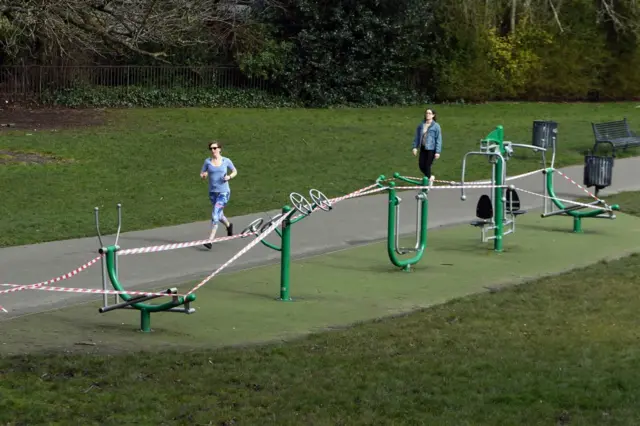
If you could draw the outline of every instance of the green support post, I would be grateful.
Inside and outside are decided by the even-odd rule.
[[[494,251],[499,252],[503,252],[504,213],[503,192],[502,184],[503,186],[502,177],[503,169],[502,158],[496,156],[495,179],[496,188],[494,188],[495,216],[495,223],[496,221],[494,232],[495,239],[494,240]]]
[[[573,232],[576,233],[583,233],[582,226],[582,218],[580,217],[574,217],[573,224]]]
[[[494,210],[495,216],[494,239],[494,251],[499,252],[503,252],[504,217],[503,183],[503,175],[505,164],[503,163],[506,152],[504,145],[504,131],[502,125],[498,125],[482,142],[492,142],[497,144],[497,152],[500,156],[495,155],[494,181],[496,186],[494,189]],[[489,152],[496,152],[495,147]]]
[[[144,309],[140,309],[141,319],[141,331],[146,332],[151,332],[151,314],[148,310],[143,308]]]
[[[290,292],[290,266],[291,258],[290,260],[291,252],[291,227],[292,223],[289,215],[282,221],[281,246],[281,261],[280,294],[279,300],[284,301],[291,301]],[[288,214],[291,210],[291,206],[285,205],[282,209],[282,214]]]
[[[417,220],[418,222],[416,247],[411,250],[415,251],[415,255],[410,258],[400,259],[397,246],[398,236],[398,232],[397,227],[399,218],[397,213],[400,202],[395,186],[395,182],[390,182],[388,189],[388,216],[387,239],[387,249],[388,255],[392,263],[406,272],[411,271],[411,266],[417,264],[421,259],[427,244],[428,214],[428,190],[424,187],[417,196],[417,201],[420,207],[420,214]],[[395,172],[394,177],[401,180],[426,187],[429,183],[428,177],[424,177],[419,182],[411,179],[405,178]],[[379,184],[380,180],[385,178],[382,174],[375,183]]]

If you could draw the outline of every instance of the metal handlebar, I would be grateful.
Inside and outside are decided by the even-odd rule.
[[[95,217],[95,221],[98,239],[100,244],[100,247],[103,247],[104,245],[102,241],[99,225],[99,208],[97,207],[94,208]]]
[[[118,242],[121,229],[122,217],[121,207],[122,207],[121,203],[118,203],[117,205],[118,217],[118,224],[115,242],[114,245],[118,245]]]
[[[519,147],[532,149],[535,151],[547,151],[547,149],[546,148],[538,147],[534,145],[526,144],[522,144],[509,142],[505,142],[506,145],[507,143],[514,147]]]
[[[464,179],[466,167],[466,160],[467,156],[472,155],[496,156],[500,158],[502,162],[503,168],[502,167],[503,175],[503,183],[506,179],[506,163],[503,156],[498,152],[489,152],[473,151],[465,154],[463,158],[462,168],[461,185],[462,185],[461,190],[461,200],[466,200],[466,196],[464,191]],[[493,182],[493,175],[492,180]]]
[[[114,245],[118,246],[118,242],[122,224],[122,210],[121,212],[122,204],[118,202],[117,207],[118,216],[117,219],[117,230]],[[99,242],[101,247],[104,246],[100,229],[99,222],[99,207],[94,207],[94,212],[96,229]]]

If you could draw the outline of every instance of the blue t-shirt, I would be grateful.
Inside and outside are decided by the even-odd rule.
[[[224,180],[224,176],[226,175],[228,170],[236,170],[232,162],[229,158],[222,157],[221,165],[217,167],[213,165],[211,158],[207,158],[204,162],[201,172],[208,172],[209,192],[230,192],[229,182]]]

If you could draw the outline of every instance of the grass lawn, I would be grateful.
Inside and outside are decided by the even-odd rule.
[[[114,353],[116,342],[109,348],[60,348],[66,351],[0,357],[0,424],[240,424],[316,425],[355,424],[523,425],[639,425],[640,380],[637,315],[640,304],[636,296],[640,273],[637,254],[549,277],[462,298],[396,318],[389,318],[316,334],[285,343],[216,349],[216,329],[230,325],[244,327],[234,318],[254,312],[263,327],[277,316],[253,308],[266,303],[259,284],[252,307],[228,302],[230,297],[246,300],[245,288],[216,289],[218,312],[164,318],[181,327],[164,327],[154,335],[135,335],[124,321],[135,320],[135,312],[85,321],[75,326],[108,334],[121,333],[123,353]],[[422,267],[410,274],[397,271],[364,271],[366,247],[296,262],[299,275],[306,266],[324,265],[328,289],[339,285],[329,270],[349,267],[356,271],[342,272],[351,285],[369,287],[365,296],[347,288],[279,307],[280,312],[287,310],[292,329],[317,314],[318,306],[333,298],[344,313],[370,303],[380,308],[413,302],[403,293],[413,286],[422,289],[421,298],[434,289],[444,292],[445,276],[468,289],[496,284],[499,265],[504,261],[502,275],[529,276],[533,267],[525,261],[559,250],[567,254],[553,265],[580,265],[580,250],[590,245],[604,253],[632,240],[640,228],[635,217],[640,211],[640,192],[611,196],[607,201],[621,204],[624,212],[617,220],[626,221],[626,236],[614,229],[617,222],[586,220],[584,236],[555,232],[558,219],[570,230],[569,218],[550,218],[545,228],[525,224],[505,241],[505,254],[481,253],[477,242],[462,246],[450,236],[438,237],[440,230],[434,232]],[[35,333],[71,325],[73,319],[67,314],[40,314],[24,320],[32,325],[20,331],[22,319],[2,323],[5,345],[27,340]],[[453,261],[455,270],[447,270],[438,256],[487,258],[485,262]],[[185,348],[196,335],[213,342],[211,346],[175,351],[177,341]],[[374,274],[392,290],[385,300],[376,300]],[[220,315],[219,322],[196,326],[200,315]],[[544,231],[558,235],[544,238],[551,247],[530,239]],[[147,352],[131,352],[133,346],[143,346],[150,342]],[[522,247],[517,238],[526,239],[536,247]],[[100,331],[98,321],[114,321]],[[456,279],[472,275],[481,281]],[[571,239],[574,251],[563,247]]]
[[[234,216],[282,207],[291,191],[304,193],[315,187],[331,197],[344,194],[372,183],[379,174],[395,171],[408,175],[418,175],[417,159],[409,153],[413,135],[424,108],[379,108],[365,109],[289,110],[285,109],[133,109],[107,112],[108,124],[96,127],[40,132],[6,131],[0,139],[0,152],[36,153],[53,156],[60,161],[46,164],[12,164],[5,153],[0,164],[0,247],[95,235],[93,213],[94,206],[102,207],[101,226],[103,233],[115,232],[115,204],[121,202],[126,213],[125,230],[130,231],[208,219],[210,210],[205,184],[199,180],[198,172],[207,154],[207,141],[215,137],[227,144],[224,153],[233,160],[239,171],[238,178],[232,182],[232,195],[226,214]],[[444,151],[434,170],[438,178],[459,180],[461,160],[466,152],[478,149],[478,140],[502,123],[507,140],[530,143],[532,121],[551,118],[559,123],[557,166],[583,163],[583,153],[593,145],[590,122],[633,116],[637,111],[634,103],[592,104],[505,103],[501,104],[436,106],[444,136]],[[541,168],[539,154],[518,151],[508,167],[511,175]],[[490,171],[485,161],[474,156],[469,165],[467,179],[487,179]]]

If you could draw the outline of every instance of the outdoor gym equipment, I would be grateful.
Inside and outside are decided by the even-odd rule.
[[[595,195],[589,192],[571,179],[553,167],[556,149],[557,133],[557,123],[550,121],[534,121],[533,140],[534,145],[544,148],[551,145],[553,152],[551,166],[547,168],[546,163],[543,172],[543,209],[542,218],[559,215],[573,217],[573,233],[582,233],[582,218],[596,218],[615,219],[614,211],[619,210],[619,205],[609,206],[602,200],[597,197],[598,191],[611,185],[614,158],[597,156],[588,154],[585,158],[583,181],[585,187],[595,187]],[[562,202],[556,195],[554,187],[554,173],[558,173],[593,197],[595,201],[567,207]],[[578,211],[593,206],[594,210],[584,211]],[[599,209],[595,206],[604,206]],[[551,199],[552,205],[548,204]]]
[[[259,218],[250,223],[241,233],[243,238],[252,234],[256,236],[263,233],[275,222],[284,216],[285,217],[281,224],[281,229],[275,228],[275,232],[280,237],[281,241],[279,246],[269,242],[264,238],[259,241],[266,247],[281,252],[280,294],[278,300],[283,301],[291,301],[290,292],[291,236],[291,226],[310,215],[317,209],[329,212],[332,208],[332,203],[323,193],[316,189],[310,189],[309,195],[313,202],[311,202],[301,194],[294,192],[290,193],[290,201],[298,215],[292,218],[292,207],[288,205],[283,206],[281,212],[264,224],[264,219]]]
[[[423,256],[427,241],[428,215],[428,190],[427,186],[432,185],[427,177],[423,177],[420,181],[401,176],[397,171],[393,176],[395,178],[408,183],[418,185],[422,187],[415,196],[416,202],[416,241],[414,247],[408,248],[400,247],[399,238],[400,206],[402,199],[398,196],[395,187],[395,182],[391,181],[388,185],[388,218],[387,241],[387,252],[392,263],[404,271],[410,271],[412,265],[417,264]],[[384,175],[380,175],[376,181],[379,186],[386,179]],[[400,258],[397,256],[406,254],[408,253],[416,253],[410,258]]]
[[[461,190],[461,199],[466,201],[465,186],[466,158],[471,155],[487,156],[489,161],[492,165],[492,172],[491,185],[494,189],[491,195],[483,194],[478,201],[476,209],[476,215],[479,220],[471,221],[472,226],[481,227],[481,240],[484,242],[494,240],[494,251],[503,252],[503,237],[515,232],[515,220],[517,216],[527,212],[520,209],[520,199],[513,186],[508,187],[505,195],[504,190],[507,179],[507,161],[513,155],[514,147],[526,148],[545,153],[547,149],[541,146],[515,143],[508,141],[504,141],[503,125],[499,125],[480,142],[480,150],[468,152],[464,155],[462,163]],[[487,235],[491,230],[495,231],[493,236]],[[505,232],[505,226],[510,227]]]
[[[151,313],[156,312],[170,312],[190,314],[194,313],[195,309],[190,307],[190,303],[196,300],[195,294],[190,294],[186,297],[180,296],[173,296],[171,300],[167,302],[155,305],[142,303],[160,297],[168,297],[159,295],[146,295],[133,297],[127,294],[120,293],[115,295],[115,300],[114,304],[109,305],[107,293],[103,293],[103,305],[99,310],[100,313],[104,313],[119,309],[135,309],[140,311],[141,319],[140,330],[144,332],[151,332]],[[95,206],[95,219],[98,238],[100,245],[99,253],[103,256],[101,258],[102,266],[102,284],[103,290],[107,290],[107,275],[112,285],[117,292],[126,292],[118,279],[117,254],[119,249],[118,242],[122,223],[121,204],[117,204],[118,216],[118,224],[116,236],[114,244],[110,246],[104,246],[99,226],[99,209]],[[170,288],[165,291],[166,295],[177,294],[177,288]],[[118,303],[118,296],[124,301]]]
[[[553,203],[559,210],[555,210],[547,211],[547,206],[545,202],[544,210],[541,216],[546,217],[558,215],[569,216],[573,217],[573,233],[582,233],[582,218],[593,218],[616,219],[614,211],[619,211],[619,205],[616,204],[609,206],[602,200],[597,197],[594,202],[577,205],[567,208],[555,194],[553,176],[556,169],[548,168],[543,171],[545,178],[544,193],[546,202],[547,196],[551,199]],[[578,211],[591,206],[595,207],[602,204],[605,208],[597,208],[587,211]]]

